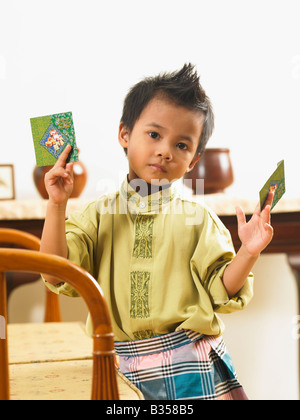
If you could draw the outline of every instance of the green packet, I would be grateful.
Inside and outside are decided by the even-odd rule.
[[[274,196],[271,208],[272,210],[274,207],[282,197],[285,192],[285,178],[284,163],[284,159],[277,164],[276,169],[267,181],[259,193],[260,197],[260,206],[262,211],[265,204],[269,191],[274,191]]]
[[[31,118],[30,120],[37,166],[43,166],[54,165],[62,152],[69,143],[73,147],[68,157],[67,162],[78,162],[78,148],[76,144],[75,133],[72,112],[66,112],[52,115]]]

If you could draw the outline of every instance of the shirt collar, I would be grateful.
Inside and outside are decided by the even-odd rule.
[[[153,192],[149,195],[147,194],[148,190],[148,186],[146,182],[140,179],[135,180],[131,183],[128,182],[128,178],[126,177],[121,186],[120,191],[120,195],[122,199],[126,202],[128,209],[131,214],[146,214],[144,213],[155,214],[161,212],[163,208],[171,204],[175,198],[177,194],[175,186],[172,183],[157,191],[156,185],[152,189]],[[134,187],[140,186],[140,191],[137,193]]]

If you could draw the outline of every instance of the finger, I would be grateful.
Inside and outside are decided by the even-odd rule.
[[[45,178],[47,181],[52,182],[57,182],[55,181],[59,178],[62,178],[67,179],[65,178],[70,178],[70,173],[69,173],[62,167],[56,167],[54,166],[50,171],[46,173]]]
[[[65,171],[70,174],[74,173],[73,172],[73,170],[74,162],[70,162],[68,163],[67,163],[65,167]]]
[[[73,162],[71,163],[67,163],[65,168],[65,172],[69,175],[65,179],[68,184],[72,184],[74,179],[73,171],[73,167],[74,163]]]
[[[271,218],[271,207],[270,205],[266,205],[261,213],[261,216],[264,223],[270,224]]]
[[[60,155],[55,165],[57,167],[59,166],[64,167],[66,164],[67,159],[69,154],[72,149],[72,146],[69,144],[68,144]]]
[[[269,190],[269,192],[266,199],[263,210],[266,206],[270,206],[271,207],[273,202],[274,196],[274,192],[270,192]]]
[[[238,206],[236,207],[236,211],[238,226],[244,226],[242,225],[246,224],[246,219],[245,214],[243,210],[240,206]]]
[[[270,224],[266,223],[265,223],[264,227],[265,231],[269,234],[270,240],[272,239],[274,233],[274,229],[273,228]]]
[[[260,212],[260,203],[259,201],[255,208],[254,213],[254,214],[258,214],[259,216]]]

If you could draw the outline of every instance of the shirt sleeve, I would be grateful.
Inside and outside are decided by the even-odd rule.
[[[202,284],[211,301],[214,311],[221,313],[229,313],[244,309],[250,301],[253,295],[253,274],[250,273],[244,285],[241,289],[234,297],[230,298],[223,283],[222,278],[226,267],[231,263],[235,256],[235,252],[230,233],[217,216],[212,211],[207,211],[204,221],[198,244],[193,257],[193,263]]]
[[[81,267],[95,277],[94,256],[96,251],[97,231],[97,220],[98,214],[94,203],[91,203],[81,211],[76,211],[66,220],[66,235],[68,250],[68,259]],[[73,297],[78,297],[79,295],[76,290],[66,283],[60,283],[57,285],[53,285],[47,282],[43,279],[47,287],[53,292],[57,294],[62,294]]]

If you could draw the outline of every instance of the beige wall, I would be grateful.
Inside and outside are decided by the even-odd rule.
[[[251,399],[268,399],[275,400],[298,399],[298,352],[299,338],[296,340],[294,320],[298,313],[296,283],[295,278],[288,264],[285,254],[262,256],[255,266],[253,271],[255,275],[255,295],[249,306],[243,312],[222,316],[227,328],[224,336],[229,350],[232,356],[240,380]]]
[[[284,254],[262,256],[254,267],[255,281],[255,297],[247,308],[242,312],[221,316],[227,326],[224,336],[229,350],[231,354],[240,380],[244,387],[250,399],[268,399],[272,400],[285,399],[298,399],[298,350],[299,340],[295,336],[299,330],[295,324],[295,320],[298,314],[295,277],[291,271]],[[41,322],[43,319],[44,287],[42,283],[37,283],[21,287],[13,292],[9,305],[9,316],[10,322]],[[83,302],[80,298],[71,298],[60,296],[63,320],[68,321],[79,320],[85,322],[87,311]]]

